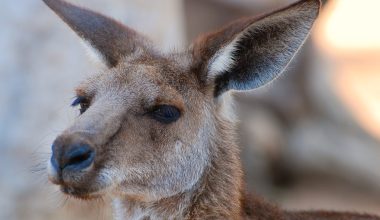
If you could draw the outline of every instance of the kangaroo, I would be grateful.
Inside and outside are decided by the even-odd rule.
[[[214,32],[204,34],[194,41],[188,49],[182,52],[164,53],[154,47],[149,39],[128,27],[106,16],[61,0],[43,0],[46,4],[72,28],[97,55],[105,67],[76,88],[76,98],[72,105],[80,107],[80,115],[72,125],[56,138],[52,146],[52,154],[48,166],[48,175],[51,182],[58,185],[63,193],[78,199],[89,200],[107,195],[113,197],[114,219],[244,219],[267,220],[375,220],[380,218],[368,215],[317,211],[313,212],[293,212],[285,211],[246,191],[233,120],[224,113],[228,103],[223,101],[231,90],[251,90],[267,84],[282,73],[306,39],[319,12],[321,4],[319,0],[302,0],[280,10],[258,17],[248,17],[237,20]]]

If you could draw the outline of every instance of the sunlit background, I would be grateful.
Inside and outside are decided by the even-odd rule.
[[[240,128],[243,160],[250,189],[255,191],[284,208],[301,210],[312,209],[347,210],[380,214],[380,21],[380,0],[327,0],[311,37],[290,67],[285,75],[270,86],[245,94],[236,94],[237,111],[242,122]],[[74,95],[73,89],[76,84],[96,71],[96,66],[90,62],[77,37],[40,0],[2,0],[0,11],[0,219],[14,220],[75,219],[110,219],[108,200],[87,203],[64,198],[47,180],[44,168],[50,152],[50,145],[56,136],[76,118],[77,110],[69,107]],[[186,47],[199,33],[211,30],[239,17],[259,14],[294,2],[294,0],[168,0],[154,1],[142,0],[71,0],[77,3],[109,15],[148,35],[166,51]]]

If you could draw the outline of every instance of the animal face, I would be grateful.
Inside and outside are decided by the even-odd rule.
[[[152,48],[150,41],[133,30],[109,18],[92,11],[58,0],[45,0],[46,4],[51,8],[87,43],[94,49],[100,59],[107,67],[84,82],[76,89],[77,98],[72,105],[80,105],[80,115],[74,123],[56,138],[52,146],[52,156],[48,166],[49,178],[52,182],[59,185],[64,193],[83,199],[101,196],[107,193],[135,197],[145,201],[154,201],[189,190],[201,179],[204,172],[210,165],[213,154],[212,146],[219,140],[218,123],[228,123],[221,116],[219,100],[226,91],[254,89],[265,84],[278,76],[288,64],[307,36],[318,13],[319,2],[314,0],[305,0],[266,16],[238,20],[217,31],[201,36],[185,52],[164,54]]]
[[[51,176],[52,181],[62,185],[63,191],[79,196],[112,187],[130,195],[144,195],[145,199],[152,199],[177,193],[192,186],[195,180],[199,179],[206,164],[208,156],[204,134],[213,130],[203,119],[210,117],[212,106],[212,94],[202,93],[199,88],[195,75],[190,72],[189,67],[181,65],[176,61],[169,58],[138,57],[113,69],[98,74],[80,85],[77,89],[77,101],[81,107],[81,114],[73,125],[57,138],[53,146],[53,161],[62,166],[61,173]],[[65,153],[76,150],[82,146],[88,146],[94,155],[93,162],[83,170],[76,170],[88,157],[81,155],[69,155],[65,159]]]

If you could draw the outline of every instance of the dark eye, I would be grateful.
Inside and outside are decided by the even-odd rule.
[[[156,106],[150,113],[150,116],[154,119],[162,123],[167,124],[174,122],[178,120],[181,114],[179,109],[173,106],[167,105],[158,105],[160,106]]]
[[[78,96],[73,102],[71,105],[71,106],[75,107],[73,106],[78,106],[79,104],[80,108],[80,114],[82,114],[89,108],[90,104],[89,100],[86,98],[82,96]]]

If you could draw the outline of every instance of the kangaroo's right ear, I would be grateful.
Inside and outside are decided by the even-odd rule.
[[[61,0],[43,0],[56,14],[76,32],[79,36],[95,50],[97,55],[99,55],[102,61],[110,68],[115,66],[125,57],[133,53],[137,49],[146,49],[149,41],[132,29],[123,25],[115,20],[90,10],[76,6],[65,1]]]
[[[254,17],[249,17],[235,21],[219,30],[202,36],[195,41],[190,49],[193,59],[193,69],[202,83],[206,84],[208,88],[213,88],[214,95],[218,96],[224,92],[231,89],[240,90],[248,90],[257,88],[269,82],[282,73],[306,39],[318,15],[321,3],[320,0],[301,0],[289,6],[258,18]]]

